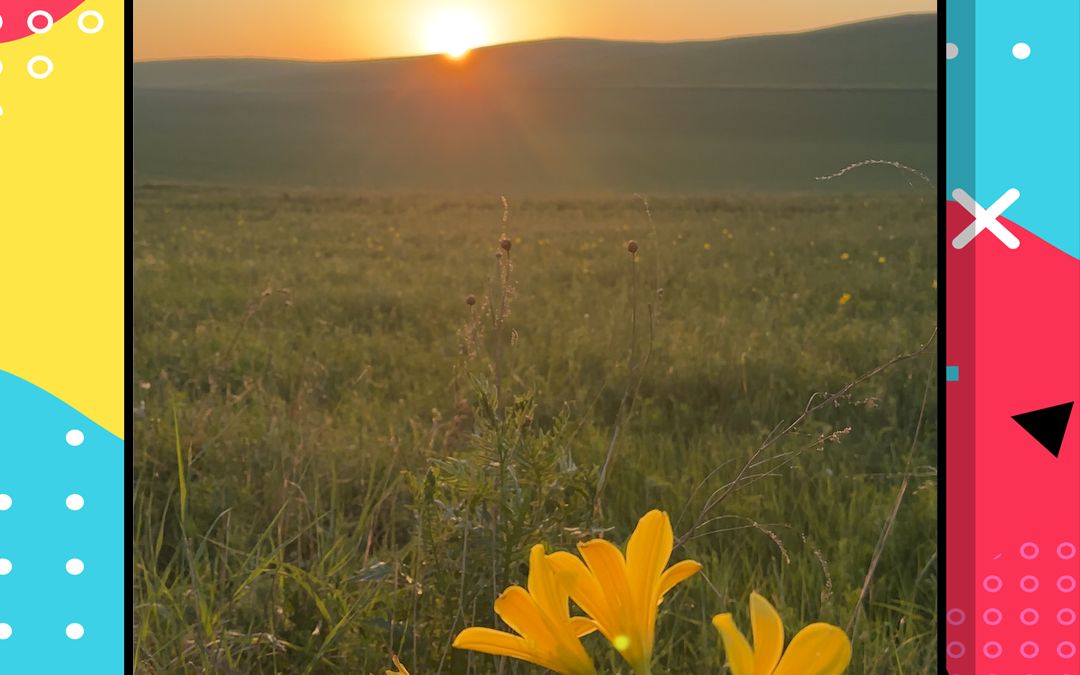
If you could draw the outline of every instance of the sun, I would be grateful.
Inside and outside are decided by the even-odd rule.
[[[429,18],[425,27],[424,40],[425,49],[431,53],[442,53],[453,59],[459,59],[465,56],[471,49],[488,43],[490,39],[488,27],[482,16],[472,11],[464,9],[447,9],[434,14]]]

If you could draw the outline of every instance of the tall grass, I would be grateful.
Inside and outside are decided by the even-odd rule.
[[[853,628],[854,673],[934,671],[936,418],[930,340],[934,330],[934,207],[909,194],[671,198],[589,197],[514,201],[512,214],[496,201],[307,191],[141,186],[136,206],[135,660],[142,673],[380,673],[397,652],[415,673],[531,672],[524,666],[449,649],[453,634],[466,625],[497,625],[490,603],[501,587],[523,580],[528,544],[564,545],[600,533],[621,540],[642,512],[655,506],[671,512],[680,545],[706,568],[664,603],[657,658],[671,670],[723,672],[723,657],[709,618],[729,609],[742,621],[746,594],[755,588],[772,598],[789,626],[820,619]]]

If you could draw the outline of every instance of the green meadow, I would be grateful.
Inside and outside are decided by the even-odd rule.
[[[614,194],[566,198],[507,195],[443,197],[316,188],[223,187],[144,183],[136,188],[134,245],[134,661],[139,673],[383,673],[397,653],[413,675],[541,672],[526,664],[450,649],[453,636],[467,626],[498,627],[491,602],[506,585],[525,582],[530,545],[572,550],[575,543],[598,535],[622,545],[640,516],[654,507],[669,512],[678,543],[672,560],[697,559],[704,569],[666,596],[657,619],[656,673],[725,673],[725,659],[711,617],[729,610],[748,629],[747,596],[756,589],[778,608],[790,638],[802,625],[823,620],[850,631],[853,674],[936,672],[936,219],[933,190],[898,178],[893,193],[822,192],[685,196]],[[602,673],[629,672],[599,635],[583,639]]]

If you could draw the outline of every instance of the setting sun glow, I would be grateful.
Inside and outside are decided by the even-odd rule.
[[[442,53],[457,60],[463,57],[473,48],[487,44],[490,40],[489,29],[483,18],[474,12],[462,9],[448,9],[432,15],[425,26],[424,43],[426,49],[432,53]]]

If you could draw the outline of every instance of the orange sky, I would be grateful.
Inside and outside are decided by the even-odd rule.
[[[427,31],[433,17],[447,11],[465,11],[484,23],[489,43],[496,43],[561,36],[643,40],[708,39],[750,34],[794,31],[898,13],[935,11],[935,0],[291,0],[134,0],[134,47],[136,60],[217,56],[251,56],[321,60],[355,59],[418,54],[432,51]]]

